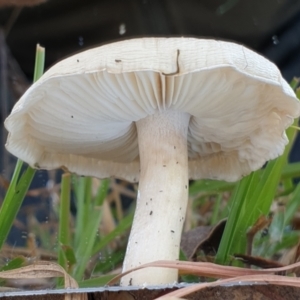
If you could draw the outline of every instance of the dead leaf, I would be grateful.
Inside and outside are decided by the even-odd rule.
[[[18,256],[23,256],[32,260],[36,258],[32,256],[32,250],[30,249],[19,247],[4,245],[1,250],[0,254],[0,258],[11,259]],[[37,252],[37,257],[40,257],[41,260],[44,260],[57,261],[57,256],[54,252],[41,249],[37,249],[38,253]]]
[[[247,265],[251,265],[256,266],[263,269],[284,267],[284,265],[275,261],[267,259],[260,257],[248,255],[240,254],[234,254],[234,257],[239,260],[240,260]]]
[[[251,256],[252,252],[253,241],[256,234],[263,229],[268,227],[271,223],[272,222],[272,218],[269,218],[263,215],[259,217],[255,223],[247,232],[247,249],[246,254]]]
[[[187,232],[183,233],[181,241],[181,248],[187,258],[192,261],[197,261],[197,255],[201,250],[207,255],[215,254],[217,252],[219,245],[226,223],[226,219],[222,220],[214,226],[200,226],[193,229]]]
[[[5,279],[26,279],[47,278],[60,277],[64,277],[64,284],[66,289],[71,289],[78,288],[78,284],[61,266],[57,264],[52,262],[42,261],[38,261],[31,265],[12,270],[0,272],[0,278]],[[65,294],[65,300],[87,300],[87,295],[85,294]]]
[[[140,269],[148,267],[157,267],[174,268],[179,270],[179,274],[192,274],[198,276],[208,277],[213,278],[232,278],[240,276],[261,275],[273,274],[276,273],[289,270],[293,270],[295,268],[300,267],[300,262],[286,266],[282,267],[259,270],[219,265],[213,263],[201,262],[175,261],[170,261],[165,260],[161,261],[158,261],[146,264],[127,271],[117,276],[111,280],[108,284],[113,284],[119,280],[123,276]]]

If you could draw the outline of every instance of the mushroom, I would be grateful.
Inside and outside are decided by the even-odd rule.
[[[234,181],[263,166],[265,162],[282,154],[288,141],[284,131],[300,113],[300,106],[293,91],[282,77],[276,66],[264,58],[242,46],[227,42],[189,38],[142,38],[113,43],[77,54],[60,62],[47,71],[38,82],[32,85],[15,106],[5,122],[9,135],[6,146],[9,151],[32,166],[45,169],[64,167],[74,173],[102,178],[115,177],[139,183],[135,214],[123,267],[123,271],[156,260],[178,260],[180,241],[188,199],[188,180],[206,178]],[[148,268],[125,276],[121,285],[165,284],[177,281],[177,270],[162,268]]]

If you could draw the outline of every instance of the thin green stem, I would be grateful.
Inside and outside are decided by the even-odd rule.
[[[76,199],[76,207],[77,211],[76,216],[75,233],[74,240],[74,247],[78,249],[80,242],[81,244],[81,238],[84,234],[84,232],[86,209],[85,195],[87,183],[90,179],[87,177],[79,177],[73,185],[74,187]]]
[[[68,173],[62,175],[61,187],[60,210],[59,225],[58,244],[59,242],[58,251],[58,262],[63,268],[67,269],[67,261],[63,250],[61,246],[65,245],[69,245],[70,241],[70,232],[69,228],[70,224],[70,195],[71,179],[71,175]]]
[[[37,43],[36,50],[35,63],[34,72],[34,76],[33,81],[35,82],[42,76],[44,72],[45,58],[45,49],[38,44]]]
[[[105,236],[98,242],[95,245],[92,252],[92,255],[96,255],[98,253],[113,240],[117,237],[125,233],[127,229],[131,227],[133,219],[133,212],[132,212],[122,219],[115,229]]]
[[[17,175],[21,174],[20,173],[20,168],[22,167],[22,163],[19,159],[13,177],[14,181],[9,187],[0,210],[0,249],[1,249],[9,233],[13,223],[20,208],[24,198],[28,190],[28,188],[35,174],[35,170],[29,167],[27,169],[23,174],[17,185],[16,184]]]
[[[76,280],[82,280],[83,275],[88,263],[91,258],[93,253],[93,249],[96,239],[98,232],[99,225],[102,217],[102,211],[101,206],[107,194],[108,189],[109,185],[109,180],[102,180],[97,194],[95,198],[95,201],[92,206],[92,202],[88,198],[87,200],[89,212],[89,216],[84,224],[83,231],[80,240],[80,242],[76,248],[76,257],[78,262],[80,259],[80,263],[77,263],[74,269],[73,275]],[[87,188],[88,186],[91,190],[91,186],[87,183]],[[89,193],[87,193],[87,197],[90,197]]]
[[[300,127],[299,126],[291,125],[290,127],[295,129],[299,131],[300,131]]]
[[[219,218],[220,207],[222,199],[222,194],[220,193],[218,194],[217,194],[214,207],[213,210],[213,211],[210,223],[212,225],[216,224],[218,222]]]

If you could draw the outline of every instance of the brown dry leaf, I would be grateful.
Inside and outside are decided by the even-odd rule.
[[[218,249],[219,245],[226,223],[226,219],[222,220],[214,226],[200,226],[186,232],[182,234],[181,244],[181,248],[185,255],[189,260],[196,261],[197,257],[197,253],[201,250],[207,255],[216,253]]]
[[[3,258],[8,259],[12,259],[19,256],[23,256],[29,258],[33,260],[32,250],[26,248],[9,246],[10,245],[4,245],[1,250],[0,255],[0,259]],[[41,249],[37,249],[38,253],[37,252],[37,257],[40,257],[41,260],[57,261],[57,256],[54,252]]]
[[[6,190],[7,190],[10,184],[10,180],[9,182],[4,176],[0,175],[0,186],[1,186]]]
[[[299,243],[294,247],[285,251],[282,256],[279,262],[285,265],[291,264],[300,261],[300,243]],[[300,268],[295,268],[293,271],[296,275],[298,278],[300,275]]]
[[[248,266],[255,266],[263,269],[276,268],[283,267],[287,264],[282,264],[277,262],[277,261],[267,259],[260,257],[242,254],[234,254],[234,258],[241,261]],[[280,274],[283,275],[285,274]]]
[[[289,270],[293,270],[295,268],[300,267],[300,262],[286,266],[277,268],[272,268],[264,270],[259,270],[219,265],[213,263],[201,262],[175,261],[170,261],[164,260],[162,261],[158,261],[146,264],[130,270],[119,275],[112,279],[108,284],[113,284],[118,281],[121,277],[130,273],[137,270],[148,267],[160,267],[173,268],[178,269],[180,274],[192,274],[198,276],[208,277],[213,278],[231,278],[241,276],[260,275],[258,276],[271,274]]]
[[[181,274],[191,274],[208,277],[217,278],[226,278],[214,282],[195,284],[185,288],[174,291],[156,299],[166,300],[166,297],[184,297],[192,293],[197,292],[206,288],[217,287],[221,285],[232,283],[232,284],[237,283],[239,286],[241,283],[252,284],[252,287],[258,284],[283,286],[285,291],[287,287],[296,288],[300,288],[300,278],[277,275],[272,275],[275,273],[291,270],[300,266],[300,262],[291,265],[278,268],[273,268],[265,270],[260,270],[246,269],[235,267],[218,265],[211,263],[198,262],[170,261],[158,261],[156,262],[150,263],[131,270],[120,275],[113,279],[110,283],[116,282],[119,279],[124,275],[136,270],[147,267],[162,267],[175,268],[179,270]],[[241,293],[238,287],[237,293]],[[293,292],[288,290],[286,293]],[[277,299],[275,296],[271,299]],[[199,298],[191,298],[195,300]],[[240,297],[235,299],[241,299]],[[260,299],[266,299],[265,297]]]
[[[71,289],[78,288],[78,284],[61,266],[57,264],[52,262],[42,261],[38,261],[31,265],[12,270],[0,272],[0,278],[7,279],[24,279],[47,278],[60,277],[64,277],[64,283],[66,289]],[[86,300],[88,295],[82,294],[75,295],[77,294],[70,295],[72,294],[65,294],[65,300]]]
[[[195,228],[194,228],[182,234],[181,243],[181,249],[188,260],[193,260],[197,253],[199,248],[199,244],[200,246],[204,240],[206,240],[210,233],[213,229],[213,226],[200,226]]]
[[[269,218],[263,215],[257,219],[255,223],[247,232],[247,249],[246,253],[247,255],[251,255],[252,251],[253,241],[256,234],[263,229],[268,227],[271,224],[272,218]]]

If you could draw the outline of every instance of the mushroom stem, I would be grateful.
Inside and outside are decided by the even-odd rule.
[[[187,134],[190,115],[179,111],[166,110],[140,120],[136,123],[138,134],[140,159],[141,173],[135,214],[123,267],[123,271],[157,260],[177,260],[179,256],[181,235],[186,212],[188,197],[188,167]],[[152,285],[172,283],[177,281],[178,273],[176,269],[158,268],[147,268],[132,273],[122,278],[121,285]]]

